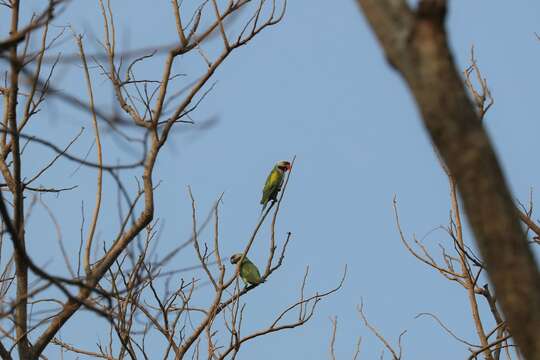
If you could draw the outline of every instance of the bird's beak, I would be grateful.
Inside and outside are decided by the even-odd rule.
[[[292,169],[292,165],[289,163],[290,164],[286,164],[288,165],[286,166],[288,171],[290,171]]]

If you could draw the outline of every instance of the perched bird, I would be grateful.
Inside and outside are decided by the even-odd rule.
[[[262,198],[260,202],[263,206],[261,213],[263,212],[267,205],[270,200],[275,201],[277,200],[277,195],[281,189],[284,179],[284,174],[291,169],[291,163],[287,161],[278,161],[275,165],[270,173],[267,178],[265,185],[264,185]]]
[[[254,264],[245,256],[240,266],[240,276],[245,284],[246,286],[251,285],[263,283],[264,279],[261,278],[259,271],[255,264]],[[235,264],[239,262],[242,257],[242,253],[238,253],[231,256],[230,260],[231,264]]]

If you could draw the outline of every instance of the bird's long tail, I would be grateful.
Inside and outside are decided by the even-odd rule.
[[[262,216],[264,212],[264,210],[265,210],[268,203],[264,203],[266,204],[263,204],[263,206],[261,210],[260,216]]]

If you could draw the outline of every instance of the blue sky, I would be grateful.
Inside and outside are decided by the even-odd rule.
[[[221,192],[225,192],[221,213],[223,253],[232,253],[242,248],[258,217],[260,192],[266,176],[275,161],[298,156],[277,229],[282,239],[288,230],[294,234],[284,267],[265,284],[247,296],[247,329],[266,325],[286,305],[295,301],[306,265],[311,266],[309,287],[311,291],[326,290],[337,283],[346,263],[349,271],[343,290],[322,302],[313,320],[304,327],[253,341],[242,349],[239,359],[327,359],[331,325],[328,317],[338,316],[336,352],[340,359],[351,358],[357,337],[362,336],[361,359],[371,359],[380,354],[382,346],[362,324],[354,307],[363,299],[368,319],[394,343],[402,330],[409,330],[403,341],[405,357],[419,359],[442,358],[463,358],[467,349],[447,336],[433,321],[413,318],[420,312],[433,312],[464,338],[476,342],[465,291],[415,260],[400,243],[392,212],[392,199],[396,195],[405,235],[422,237],[437,226],[447,224],[449,212],[448,185],[436,159],[412,99],[401,79],[387,64],[372,33],[353,0],[333,1],[312,0],[308,3],[290,0],[284,20],[232,54],[215,74],[216,86],[193,115],[195,126],[179,130],[160,155],[154,179],[161,182],[156,194],[156,215],[164,223],[159,248],[163,253],[190,236],[190,202],[185,188],[190,184],[203,216]],[[460,69],[467,67],[470,47],[474,44],[479,64],[496,100],[485,121],[516,198],[525,201],[531,188],[540,182],[540,172],[534,164],[537,146],[540,43],[533,34],[540,31],[540,3],[533,1],[509,2],[480,0],[451,3],[448,20],[451,44]],[[121,47],[134,48],[168,44],[176,39],[174,23],[169,2],[121,1],[113,2]],[[89,218],[95,190],[95,172],[82,170],[70,176],[76,166],[64,160],[44,178],[43,184],[82,185],[71,194],[44,197],[48,204],[60,214],[68,249],[75,255],[79,237],[81,199],[85,201]],[[84,126],[86,130],[72,152],[84,156],[93,139],[90,117],[57,103],[47,107],[27,130],[64,144]],[[94,39],[102,37],[102,22],[96,1],[77,2],[55,21],[56,25],[71,24],[76,32],[84,33],[88,51],[99,48]],[[48,269],[63,269],[55,244],[54,229],[42,210],[37,209],[30,220],[28,234],[30,254],[50,253]],[[102,241],[112,234],[116,223],[115,188],[108,189],[97,237]],[[55,78],[62,89],[84,96],[83,77],[77,64]],[[62,333],[91,347],[105,331],[97,325],[82,332],[79,326],[69,324]],[[52,155],[37,146],[28,149],[23,170],[27,178]],[[105,138],[106,163],[133,160],[133,156],[112,137]],[[96,68],[92,72],[99,105],[110,110],[111,90]],[[162,57],[139,67],[140,77],[157,78],[161,74]],[[199,58],[182,58],[176,70],[193,76],[202,66]],[[261,236],[250,258],[262,265],[267,245],[267,236]],[[190,249],[178,257],[179,268],[197,262]],[[447,239],[437,231],[424,240],[434,248]],[[195,131],[205,120],[217,118],[215,126],[203,131]],[[66,54],[76,50],[68,35],[61,48]],[[215,40],[202,46],[211,53],[220,43]],[[23,4],[25,15],[36,2]],[[5,22],[0,29],[6,34]]]

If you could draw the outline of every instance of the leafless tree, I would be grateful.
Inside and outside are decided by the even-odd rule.
[[[155,250],[159,233],[159,219],[155,218],[155,194],[160,185],[154,182],[157,157],[177,127],[191,125],[191,116],[211,89],[210,79],[221,65],[236,49],[249,43],[261,32],[279,23],[284,15],[287,3],[273,0],[204,0],[191,12],[183,1],[171,0],[171,9],[176,23],[177,39],[174,44],[124,51],[119,50],[112,1],[96,0],[103,26],[103,38],[99,43],[103,51],[91,54],[86,51],[87,42],[75,25],[53,29],[52,20],[75,4],[67,0],[50,0],[24,24],[20,0],[1,0],[0,6],[11,14],[10,32],[0,38],[3,110],[0,144],[0,169],[3,179],[0,195],[1,235],[0,239],[2,272],[0,278],[0,358],[45,359],[50,348],[85,356],[105,359],[144,358],[183,358],[234,359],[244,343],[271,333],[301,326],[311,319],[320,300],[338,290],[343,282],[344,276],[333,290],[307,295],[308,270],[301,282],[299,298],[277,314],[273,322],[251,333],[242,329],[246,304],[241,298],[261,285],[242,286],[238,279],[240,264],[227,270],[228,256],[220,251],[219,216],[221,197],[217,200],[207,218],[200,224],[195,198],[189,189],[192,206],[192,236],[167,254]],[[89,220],[82,213],[79,250],[71,254],[66,247],[58,213],[47,205],[47,193],[68,196],[75,187],[35,186],[44,175],[54,171],[60,158],[72,161],[80,168],[91,169],[96,177],[95,203]],[[96,161],[87,160],[89,154],[76,155],[71,149],[81,136],[82,130],[65,144],[28,130],[32,119],[40,119],[42,106],[50,100],[77,108],[92,125]],[[36,206],[42,206],[55,227],[61,256],[65,263],[65,271],[61,273],[46,270],[43,258],[30,255],[26,248],[29,217]],[[262,278],[267,279],[284,264],[286,250],[292,236],[289,232],[283,240],[278,237],[276,224],[288,177],[279,199],[263,213],[244,245],[243,256],[248,254],[266,219],[270,219],[270,243]],[[81,311],[102,318],[107,341],[98,339],[94,350],[64,340],[59,332]],[[97,240],[103,213],[104,194],[109,180],[117,187],[120,226],[115,235],[105,242]],[[80,80],[86,83],[86,97],[81,98],[55,86],[54,75],[73,62],[81,68]],[[105,137],[112,137],[137,149],[141,157],[130,163],[113,164],[103,145]],[[177,83],[181,76],[173,70],[180,57],[190,55],[199,58],[205,69],[189,84]],[[109,84],[114,94],[115,110],[112,114],[96,104],[94,77],[96,73]],[[55,154],[45,166],[37,167],[24,156],[25,148],[42,146]],[[164,267],[180,252],[191,247],[198,266],[168,270]],[[162,62],[157,73],[142,78],[136,68],[146,61]],[[57,55],[54,48],[61,40],[72,42],[77,51],[72,55]],[[212,225],[214,238],[208,244],[199,238],[200,231]],[[149,348],[147,342],[149,336],[160,345]],[[32,176],[21,176],[22,163]],[[125,172],[135,177],[135,183],[126,181]],[[191,270],[190,278],[180,274]],[[34,40],[39,39],[39,46],[34,49]],[[220,39],[218,46],[211,39]]]
[[[404,0],[358,0],[361,9],[378,39],[391,66],[402,75],[415,99],[424,122],[449,181],[451,212],[448,225],[443,228],[451,240],[451,251],[442,245],[440,260],[417,238],[413,247],[402,232],[396,207],[396,218],[401,238],[407,249],[422,262],[439,272],[446,278],[461,285],[466,290],[478,338],[476,342],[468,342],[458,337],[433,314],[421,314],[435,319],[451,336],[467,345],[471,351],[471,358],[499,359],[504,348],[509,359],[511,355],[508,349],[514,346],[511,337],[520,351],[514,356],[522,356],[527,359],[540,359],[540,336],[537,330],[540,325],[540,275],[530,247],[535,244],[540,229],[531,217],[532,207],[520,209],[512,198],[490,141],[483,127],[482,119],[493,102],[486,80],[482,76],[473,55],[469,66],[462,77],[454,62],[448,43],[445,25],[447,0],[420,0],[415,9]],[[465,210],[481,255],[476,256],[463,238],[461,207]],[[484,299],[490,310],[495,326],[488,330],[479,314],[479,297]],[[479,282],[485,271],[494,287]],[[402,353],[391,350],[394,358],[399,358]],[[530,241],[524,229],[533,233]],[[458,190],[462,201],[458,201]]]

